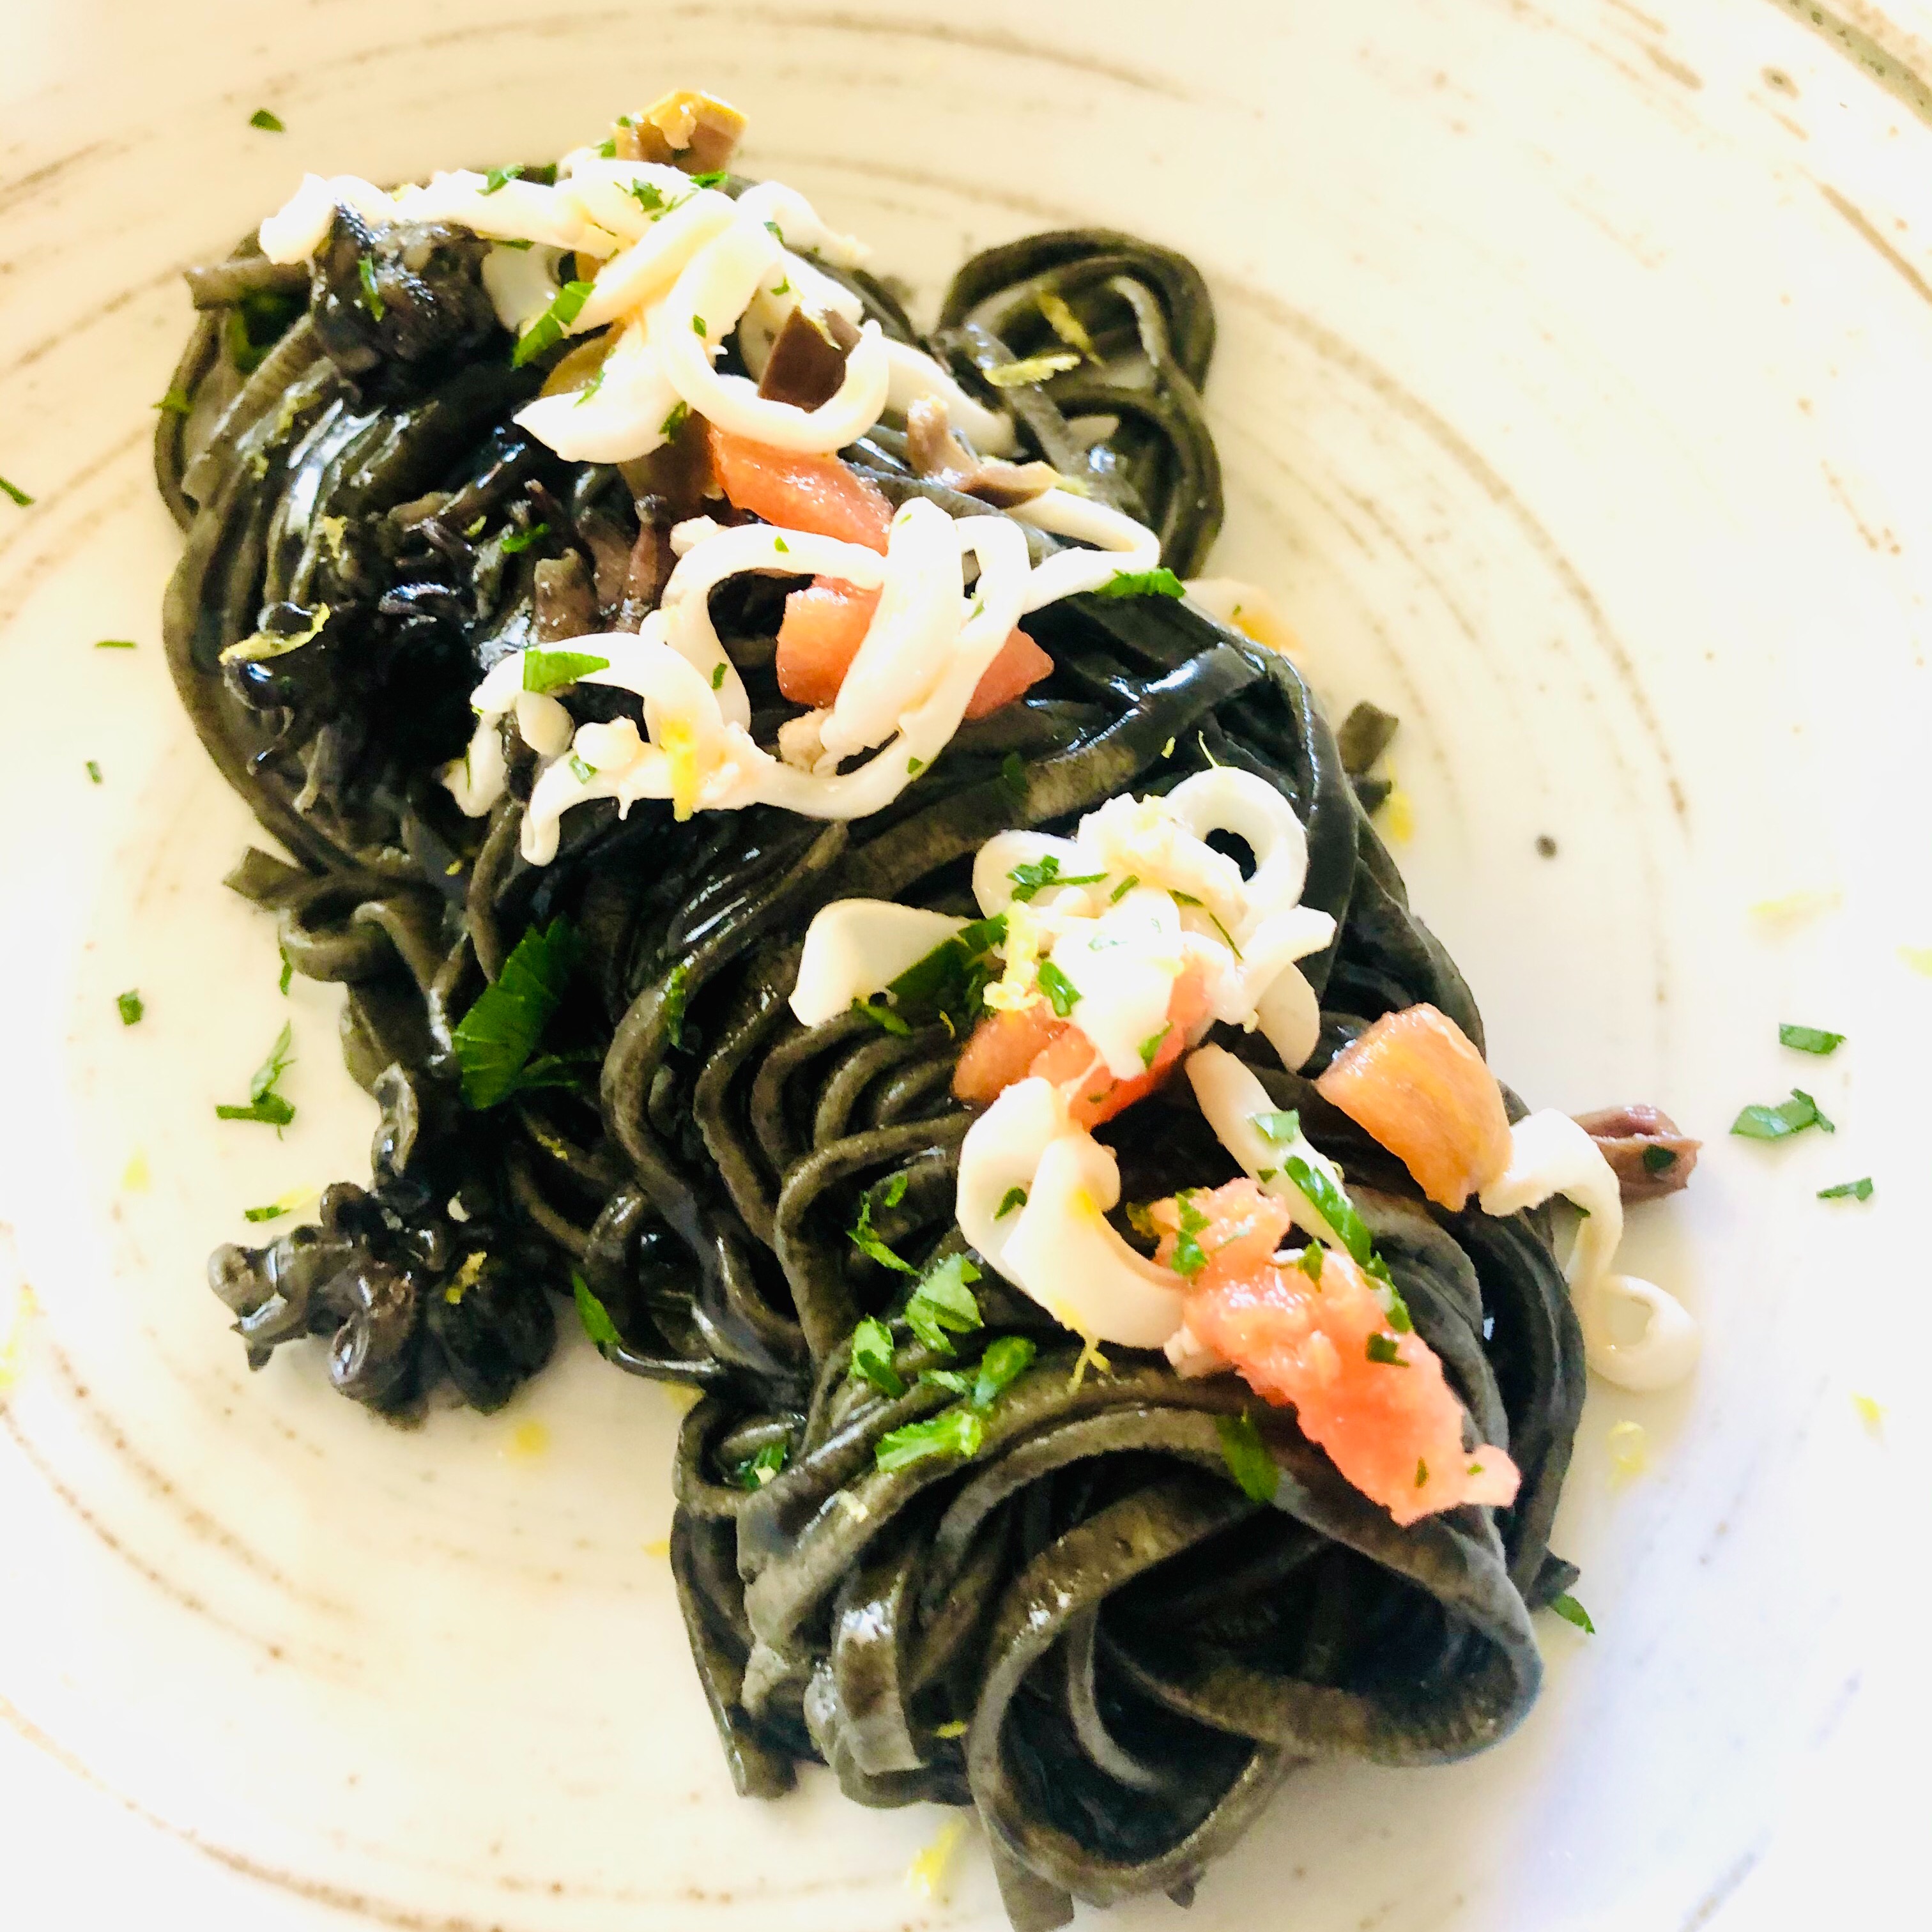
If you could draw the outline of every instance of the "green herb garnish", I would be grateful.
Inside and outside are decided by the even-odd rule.
[[[278,986],[279,992],[285,998],[289,994],[293,971],[292,964],[284,949],[278,948],[280,956],[281,964]]]
[[[691,319],[692,332],[701,338],[708,337],[708,328],[704,318],[694,313]]]
[[[1106,584],[1102,585],[1096,595],[1117,598],[1154,595],[1178,598],[1184,596],[1186,589],[1181,580],[1170,569],[1162,567],[1141,572],[1117,572]]]
[[[681,962],[666,975],[662,997],[662,1006],[668,1038],[674,1047],[682,1047],[684,1021],[689,992],[689,968],[688,963]]]
[[[131,1026],[141,1021],[144,1013],[144,1004],[139,991],[131,989],[116,995],[116,1005],[122,1024],[125,1026]]]
[[[1223,1458],[1236,1484],[1250,1499],[1261,1504],[1273,1501],[1279,1481],[1279,1469],[1250,1416],[1244,1411],[1240,1416],[1218,1416],[1216,1425]]]
[[[170,388],[160,400],[150,406],[154,409],[164,413],[184,416],[191,413],[193,405],[192,400],[184,390],[177,386]]]
[[[728,667],[725,663],[722,662],[714,668],[711,679],[711,688],[715,691],[722,689],[726,678]]]
[[[788,1446],[782,1440],[767,1444],[751,1456],[737,1463],[731,1470],[731,1480],[740,1488],[756,1491],[769,1484],[782,1471],[788,1459]]]
[[[646,182],[634,181],[626,185],[625,191],[635,200],[644,212],[654,214],[664,212],[666,206],[662,191],[653,184]]]
[[[853,1332],[850,1354],[853,1371],[889,1398],[896,1398],[904,1394],[907,1385],[896,1367],[892,1334],[885,1323],[874,1317],[867,1317],[858,1322]]]
[[[4,476],[0,476],[0,490],[17,505],[24,507],[32,506],[36,500]]]
[[[681,400],[674,405],[660,426],[660,433],[668,440],[675,440],[690,414],[688,404]]]
[[[916,776],[924,766],[924,760],[915,756],[908,758],[907,770],[908,776]]]
[[[850,1010],[866,1018],[887,1034],[902,1037],[910,1036],[913,1030],[909,1023],[889,1006],[855,998],[852,1003]]]
[[[574,752],[568,757],[568,768],[580,784],[588,784],[594,782],[596,776],[596,770]]]
[[[1273,1110],[1258,1112],[1249,1117],[1251,1124],[1268,1142],[1278,1147],[1289,1147],[1300,1138],[1299,1110]]]
[[[493,168],[488,170],[484,186],[479,192],[484,196],[494,195],[510,182],[520,178],[525,172],[524,164],[512,164],[506,167]]]
[[[600,390],[608,371],[608,365],[600,364],[588,381],[577,392],[573,407],[581,407],[592,398]]]
[[[1767,1141],[1781,1139],[1814,1126],[1826,1133],[1836,1131],[1833,1123],[1822,1114],[1812,1096],[1794,1088],[1789,1099],[1772,1106],[1752,1104],[1742,1108],[1729,1130],[1732,1135]]]
[[[979,1365],[970,1398],[974,1408],[986,1410],[1030,1366],[1036,1354],[1036,1345],[1031,1339],[1011,1335],[994,1340],[986,1350]]]
[[[526,529],[506,532],[501,541],[502,554],[506,556],[520,554],[548,535],[548,522],[540,521]],[[546,654],[538,655],[560,655],[567,656],[571,653]]]
[[[98,786],[104,782],[102,773],[98,763],[93,760],[88,760],[85,767],[92,783]]]
[[[902,1426],[881,1437],[875,1449],[877,1469],[889,1473],[939,1456],[964,1460],[976,1454],[983,1444],[985,1425],[982,1415],[968,1405],[952,1407],[930,1418]]]
[[[365,304],[374,320],[380,323],[385,314],[385,305],[377,284],[374,265],[368,256],[358,258],[358,276],[364,292]]]
[[[561,341],[568,327],[573,322],[593,291],[591,281],[574,280],[565,284],[546,309],[520,335],[513,351],[513,367],[521,367]]]
[[[272,111],[264,107],[255,111],[250,118],[249,125],[260,130],[280,133],[286,131],[284,122]]]
[[[898,976],[886,988],[891,1006],[917,1023],[944,1016],[956,1026],[969,1024],[979,1016],[986,986],[998,975],[993,964],[993,952],[1005,942],[1006,926],[1005,915],[970,922]],[[865,1009],[876,1019],[879,1009],[868,1002]]]
[[[1117,904],[1130,891],[1139,885],[1141,882],[1138,875],[1130,874],[1118,885],[1110,896],[1110,903]]]
[[[1318,1242],[1310,1240],[1301,1252],[1295,1264],[1298,1270],[1318,1287],[1322,1275],[1324,1250]]]
[[[1029,902],[1043,888],[1052,886],[1078,886],[1100,882],[1106,877],[1105,872],[1064,878],[1060,876],[1058,857],[1050,854],[1036,862],[1018,864],[1007,874],[1014,886],[1012,897],[1018,902]]]
[[[292,1104],[274,1090],[292,1061],[292,1024],[285,1022],[268,1057],[254,1075],[250,1086],[250,1101],[247,1106],[218,1105],[214,1111],[220,1119],[253,1120],[273,1125],[279,1130],[292,1120],[296,1112]]]
[[[918,1270],[896,1253],[872,1228],[871,1202],[868,1198],[862,1201],[857,1219],[848,1233],[848,1238],[865,1255],[884,1267],[910,1275],[916,1275]]]
[[[1778,1030],[1780,1046],[1821,1057],[1830,1055],[1847,1037],[1842,1034],[1799,1025],[1780,1024]]]
[[[138,647],[135,640],[104,639],[96,640],[93,648],[114,650],[134,650]]]
[[[1820,1199],[1852,1198],[1862,1202],[1870,1198],[1874,1192],[1874,1183],[1870,1177],[1864,1177],[1855,1180],[1830,1186],[1818,1190],[1816,1198]]]
[[[1141,1042],[1138,1050],[1143,1066],[1150,1071],[1162,1046],[1172,1030],[1171,1022]]]
[[[1038,969],[1038,985],[1048,997],[1055,1016],[1064,1018],[1068,1017],[1082,996],[1066,974],[1050,959],[1041,963]]]
[[[1175,1196],[1179,1226],[1170,1264],[1185,1278],[1192,1280],[1204,1270],[1208,1258],[1197,1238],[1209,1226],[1208,1217],[1194,1205],[1195,1190],[1185,1190]]]
[[[1420,1490],[1426,1486],[1429,1478],[1426,1461],[1418,1458],[1414,1482],[1414,1486]]]
[[[526,692],[543,693],[573,682],[596,671],[609,668],[609,659],[594,654],[531,649],[523,652],[522,688]]]
[[[1643,1149],[1640,1157],[1642,1165],[1646,1172],[1654,1174],[1666,1172],[1676,1165],[1678,1156],[1676,1150],[1660,1144],[1651,1144]]]
[[[573,1270],[571,1277],[574,1304],[584,1330],[600,1350],[608,1346],[622,1346],[622,1336],[604,1304],[594,1294],[580,1273]]]
[[[475,1110],[495,1106],[517,1090],[520,1076],[564,996],[574,960],[576,944],[568,922],[559,915],[546,930],[529,927],[506,961],[497,980],[484,988],[454,1030],[454,1039],[465,1103]]]
[[[1009,750],[1002,760],[1000,775],[1002,782],[1010,794],[1016,800],[1024,797],[1027,788],[1027,781],[1024,766],[1017,752]]]
[[[1586,1633],[1594,1635],[1594,1626],[1586,1610],[1574,1597],[1566,1592],[1555,1596],[1546,1606],[1552,1612]]]
[[[1010,1213],[1025,1205],[1028,1198],[1028,1192],[1024,1187],[1016,1185],[1006,1191],[994,1214],[994,1220],[1004,1218]]]
[[[700,188],[715,188],[730,178],[728,170],[714,170],[694,173],[688,177],[694,186]]]
[[[981,1313],[969,1284],[980,1279],[980,1271],[964,1254],[956,1254],[938,1263],[920,1279],[908,1299],[903,1317],[916,1336],[934,1352],[950,1355],[954,1352],[950,1334],[970,1333],[982,1325]]]
[[[1407,1366],[1407,1364],[1402,1357],[1397,1342],[1394,1336],[1377,1331],[1367,1336],[1366,1348],[1366,1359],[1371,1362],[1386,1365]]]

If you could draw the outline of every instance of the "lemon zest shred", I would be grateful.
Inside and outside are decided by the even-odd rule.
[[[472,1251],[464,1260],[454,1277],[444,1290],[445,1300],[452,1305],[460,1305],[466,1292],[479,1277],[486,1261],[486,1251],[479,1249]]]
[[[1901,946],[1898,950],[1900,960],[1916,973],[1932,977],[1932,946]]]
[[[950,1866],[968,1835],[968,1827],[964,1818],[954,1817],[944,1823],[933,1840],[914,1858],[907,1873],[908,1886],[933,1900],[944,1899],[950,1887]]]
[[[1841,903],[1842,892],[1835,889],[1806,888],[1752,903],[1748,909],[1751,918],[1773,929],[1788,929],[1836,908]]]
[[[1640,1423],[1626,1420],[1612,1425],[1608,1437],[1613,1480],[1625,1483],[1642,1474],[1648,1466],[1648,1433]]]
[[[512,1431],[506,1454],[526,1460],[540,1456],[548,1449],[550,1438],[548,1427],[541,1420],[532,1419],[520,1423]]]
[[[4,1391],[16,1383],[22,1364],[28,1323],[38,1310],[38,1303],[30,1286],[22,1282],[19,1287],[10,1321],[4,1341],[0,1342],[0,1391]]]
[[[1884,1406],[1870,1396],[1854,1392],[1852,1396],[1853,1406],[1868,1430],[1876,1438],[1882,1438],[1886,1410]]]
[[[666,1538],[646,1541],[641,1546],[645,1554],[653,1558],[664,1558],[668,1557],[670,1548],[669,1539]]]
[[[130,1156],[122,1175],[120,1186],[124,1191],[132,1192],[146,1192],[150,1189],[152,1178],[147,1157],[143,1150],[136,1149]]]
[[[1111,1375],[1111,1364],[1100,1348],[1098,1336],[1082,1330],[1076,1330],[1082,1336],[1083,1347],[1070,1375],[1068,1386],[1070,1393],[1082,1387],[1088,1367],[1091,1364],[1102,1376]]]

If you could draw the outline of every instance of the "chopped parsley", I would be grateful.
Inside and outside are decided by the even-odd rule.
[[[768,1443],[751,1456],[736,1464],[731,1472],[731,1479],[740,1488],[755,1491],[768,1484],[782,1471],[788,1459],[788,1447],[783,1440]]]
[[[1844,1041],[1846,1036],[1838,1033],[1787,1023],[1779,1024],[1778,1036],[1780,1046],[1821,1057],[1830,1055]]]
[[[694,313],[691,320],[692,332],[701,338],[708,336],[708,328],[704,318]]]
[[[1261,1504],[1273,1501],[1279,1480],[1279,1470],[1251,1417],[1245,1411],[1239,1416],[1223,1415],[1217,1418],[1216,1426],[1223,1458],[1237,1485],[1251,1500]]]
[[[984,1442],[985,1423],[981,1414],[969,1406],[960,1405],[947,1408],[935,1416],[891,1430],[880,1438],[875,1448],[875,1466],[882,1472],[896,1472],[938,1456],[964,1460],[976,1454]]]
[[[591,673],[610,668],[608,658],[594,654],[531,649],[523,652],[521,688],[526,692],[544,693],[577,681]]]
[[[186,416],[191,412],[193,406],[192,399],[178,386],[170,388],[160,400],[150,406],[163,413]]]
[[[1003,914],[970,923],[895,978],[886,989],[888,1002],[902,1018],[922,1023],[933,1018],[945,1019],[956,1027],[970,1024],[979,1016],[986,986],[998,976],[993,963],[994,953],[1004,942],[1007,923]],[[860,1004],[860,1009],[884,1027],[880,1007],[868,1001]]]
[[[1030,902],[1041,889],[1054,886],[1079,886],[1101,882],[1106,876],[1104,872],[1064,878],[1060,875],[1060,862],[1057,856],[1050,854],[1036,862],[1024,862],[1012,868],[1006,875],[1015,887],[1011,897],[1022,902]]]
[[[596,776],[596,770],[573,752],[568,758],[568,768],[580,784],[588,784],[594,782]]]
[[[1573,1596],[1564,1592],[1554,1597],[1547,1606],[1551,1611],[1586,1634],[1594,1635],[1594,1626],[1585,1607]]]
[[[1654,1144],[1644,1147],[1640,1157],[1642,1165],[1646,1172],[1654,1174],[1666,1172],[1676,1165],[1678,1157],[1677,1150],[1666,1146]]]
[[[1303,1250],[1296,1262],[1297,1268],[1312,1282],[1319,1286],[1322,1274],[1324,1250],[1319,1243],[1310,1240]]]
[[[244,1208],[244,1219],[251,1223],[260,1223],[284,1217],[314,1198],[314,1190],[298,1190],[285,1195],[268,1204]]]
[[[571,1279],[575,1306],[584,1330],[600,1350],[608,1346],[621,1346],[622,1338],[604,1304],[596,1296],[580,1272],[572,1271]]]
[[[1170,1022],[1141,1042],[1138,1050],[1143,1066],[1150,1071],[1162,1046],[1172,1030]]]
[[[1250,1123],[1270,1144],[1283,1148],[1291,1146],[1300,1136],[1298,1109],[1264,1111],[1250,1116]]]
[[[688,403],[680,400],[673,406],[660,425],[660,433],[667,440],[675,440],[689,416],[690,411]]]
[[[1110,903],[1117,904],[1130,891],[1139,885],[1141,882],[1138,875],[1130,874],[1114,890],[1110,896]]]
[[[1734,1136],[1768,1141],[1786,1138],[1814,1126],[1826,1133],[1836,1131],[1833,1123],[1821,1112],[1812,1096],[1794,1088],[1789,1099],[1774,1105],[1748,1105],[1742,1109],[1729,1131]]]
[[[1194,1205],[1194,1190],[1184,1190],[1175,1196],[1179,1226],[1170,1264],[1186,1279],[1192,1280],[1204,1270],[1208,1258],[1198,1238],[1209,1226],[1208,1217]]]
[[[773,546],[776,551],[780,554],[790,554],[790,545],[782,536],[773,536]]]
[[[1408,1366],[1401,1355],[1398,1343],[1394,1336],[1378,1331],[1368,1335],[1366,1346],[1366,1356],[1369,1361],[1380,1364],[1405,1366]]]
[[[853,1372],[889,1398],[896,1398],[905,1393],[907,1385],[895,1365],[892,1336],[885,1323],[874,1317],[866,1317],[856,1324],[852,1335],[850,1358]]]
[[[1429,1480],[1427,1467],[1426,1460],[1418,1458],[1413,1486],[1418,1489],[1426,1487]]]
[[[1240,948],[1220,919],[1197,897],[1179,890],[1171,890],[1170,896],[1177,903],[1204,911],[1224,943],[1238,961],[1243,958]]]
[[[634,200],[643,211],[654,215],[665,212],[667,205],[661,190],[652,183],[640,181],[634,181],[626,186],[625,191]]]
[[[603,384],[607,372],[607,365],[600,364],[588,381],[577,392],[573,407],[581,407],[597,394]]]
[[[956,1254],[935,1264],[919,1281],[906,1303],[903,1317],[916,1336],[936,1353],[950,1355],[954,1352],[951,1334],[970,1333],[983,1325],[981,1313],[969,1284],[980,1279],[980,1270],[964,1254]]]
[[[729,178],[728,170],[714,170],[694,173],[688,177],[693,185],[699,188],[710,188],[716,187]]]
[[[1384,1259],[1375,1252],[1370,1232],[1346,1195],[1324,1174],[1298,1155],[1290,1154],[1283,1162],[1282,1172],[1338,1238],[1352,1259],[1380,1285],[1381,1295],[1390,1326],[1402,1334],[1412,1331],[1412,1319]]]
[[[918,1270],[898,1256],[873,1230],[871,1217],[872,1203],[868,1198],[862,1201],[857,1219],[848,1232],[848,1238],[860,1251],[881,1265],[908,1275],[916,1275]]]
[[[142,1018],[145,1009],[142,997],[137,990],[130,989],[116,995],[116,1005],[122,1024],[125,1026],[133,1026]]]
[[[250,118],[249,124],[255,129],[280,134],[286,131],[285,124],[274,113],[265,107],[256,110]]]
[[[506,556],[520,554],[550,534],[547,522],[540,521],[524,530],[515,530],[506,533],[501,542],[502,553]]]
[[[668,1038],[674,1047],[682,1047],[683,1042],[683,1027],[689,992],[689,968],[688,963],[681,962],[666,975],[662,995],[662,1006]]]
[[[96,785],[100,785],[104,782],[100,766],[97,760],[89,760],[86,762],[86,768],[91,782]]]
[[[523,164],[512,164],[506,167],[494,167],[488,170],[484,186],[479,192],[484,196],[494,195],[510,182],[520,178],[526,171]]]
[[[373,320],[380,324],[386,312],[385,305],[377,284],[374,264],[368,256],[358,258],[358,276],[364,292],[364,303]]]
[[[1163,567],[1140,572],[1117,572],[1096,593],[1102,596],[1120,598],[1153,595],[1179,598],[1185,595],[1183,581],[1171,570]]]
[[[1000,776],[1003,784],[1016,800],[1024,798],[1027,788],[1027,781],[1024,766],[1017,752],[1009,750],[1002,761]]]
[[[884,1204],[888,1208],[897,1207],[904,1199],[909,1185],[909,1174],[902,1171],[892,1176],[887,1185],[884,1197]]]
[[[93,648],[113,650],[134,650],[138,647],[135,640],[106,639],[96,640]]]
[[[992,1342],[981,1359],[970,1398],[974,1408],[987,1410],[1032,1364],[1036,1354],[1036,1345],[1031,1339],[1010,1335]]]
[[[909,1023],[889,1006],[855,998],[851,1004],[850,1010],[866,1018],[887,1034],[902,1037],[910,1036],[913,1030]]]
[[[288,995],[292,980],[293,970],[292,964],[284,949],[278,949],[280,953],[281,965],[278,989],[284,998]]]
[[[983,372],[988,382],[997,388],[1012,388],[1038,383],[1078,365],[1081,358],[1078,353],[1068,351],[1052,351],[988,368]]]
[[[1854,1180],[1830,1186],[1818,1190],[1816,1198],[1821,1199],[1853,1198],[1862,1202],[1869,1198],[1874,1192],[1874,1183],[1870,1177],[1864,1177]]]
[[[16,504],[22,507],[30,506],[34,502],[34,498],[3,476],[0,476],[0,492],[3,492]]]
[[[572,970],[577,946],[568,922],[560,914],[545,929],[530,926],[508,957],[496,980],[484,988],[454,1030],[453,1036],[466,1105],[482,1111],[500,1103],[518,1090],[526,1064],[562,1000]]]
[[[574,320],[592,292],[592,284],[588,280],[574,280],[565,284],[546,309],[520,336],[512,354],[513,367],[521,367],[562,341],[566,331]]]
[[[995,1220],[1001,1219],[1016,1210],[1024,1207],[1028,1198],[1028,1192],[1024,1187],[1016,1185],[1010,1188],[1003,1197],[994,1216]]]
[[[1082,997],[1078,989],[1051,959],[1042,962],[1038,969],[1037,980],[1041,990],[1046,993],[1057,1016],[1066,1018]]]
[[[924,760],[915,756],[908,758],[907,770],[908,776],[916,776],[924,766]]]
[[[296,1109],[291,1102],[274,1090],[292,1060],[292,1024],[285,1022],[268,1057],[251,1078],[249,1103],[245,1106],[224,1104],[216,1106],[217,1118],[228,1120],[245,1120],[274,1125],[278,1130],[293,1120]]]

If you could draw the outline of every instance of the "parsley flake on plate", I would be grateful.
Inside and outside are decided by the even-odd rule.
[[[1217,1418],[1216,1426],[1223,1458],[1238,1486],[1253,1501],[1264,1504],[1273,1501],[1279,1480],[1279,1470],[1252,1418],[1245,1411],[1239,1417],[1225,1415]]]
[[[518,1090],[524,1071],[566,990],[575,952],[574,938],[567,921],[560,914],[546,929],[530,927],[508,957],[496,980],[484,989],[453,1031],[465,1104],[478,1112],[494,1106]]]
[[[295,1106],[276,1090],[288,1066],[293,1063],[292,1023],[285,1022],[268,1055],[251,1078],[248,1105],[220,1104],[214,1108],[218,1119],[256,1121],[274,1126],[278,1130],[293,1120]]]
[[[1786,1023],[1780,1024],[1778,1030],[1779,1042],[1784,1046],[1820,1057],[1830,1055],[1847,1037],[1840,1033]]]
[[[1749,1104],[1742,1109],[1729,1130],[1733,1136],[1768,1141],[1780,1140],[1814,1126],[1827,1133],[1836,1131],[1834,1124],[1819,1108],[1813,1096],[1794,1088],[1788,1100],[1774,1105]]]

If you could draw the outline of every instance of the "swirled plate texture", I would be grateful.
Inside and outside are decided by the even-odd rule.
[[[309,10],[100,4],[22,15],[0,82],[0,473],[34,501],[0,500],[7,1099],[0,1138],[0,1790],[10,1923],[596,1932],[634,1924],[781,1932],[1004,1923],[984,1841],[969,1838],[929,1894],[906,1880],[944,1814],[853,1808],[821,1773],[770,1805],[734,1797],[688,1655],[668,1548],[679,1401],[607,1370],[574,1331],[550,1370],[496,1415],[440,1412],[404,1433],[339,1400],[296,1348],[250,1379],[201,1275],[209,1240],[247,1234],[242,1208],[361,1170],[373,1111],[338,1063],[336,989],[298,980],[285,1003],[266,922],[220,884],[250,829],[172,700],[158,644],[159,595],[178,542],[147,470],[152,415],[189,320],[180,268],[216,256],[310,168],[398,179],[480,157],[552,152],[669,85],[711,86],[750,112],[746,170],[792,180],[932,302],[960,260],[1008,236],[1078,223],[1124,228],[1186,250],[1209,280],[1221,328],[1205,408],[1225,466],[1228,518],[1210,568],[1268,585],[1306,641],[1304,670],[1333,717],[1363,697],[1402,715],[1396,771],[1413,825],[1394,856],[1483,1007],[1493,1061],[1538,1106],[1657,1101],[1710,1144],[1690,1196],[1634,1220],[1628,1265],[1678,1292],[1706,1328],[1696,1381],[1667,1396],[1590,1390],[1555,1532],[1598,1634],[1541,1621],[1544,1693],[1514,1736],[1467,1764],[1293,1772],[1192,1907],[1197,1927],[1769,1927],[1891,1903],[1904,1883],[1913,1736],[1926,1406],[1918,1385],[1916,1190],[1932,1153],[1932,886],[1923,835],[1932,302],[1932,22],[1918,5],[1730,0],[939,8],[382,6],[341,0]],[[286,1016],[296,1034],[289,1132],[218,1125]],[[1733,1113],[1800,1082],[1838,1125],[1786,1148],[1725,1139]],[[1846,1033],[1829,1062],[1780,1051],[1780,1020]],[[1183,1922],[1157,1894],[1114,1912],[1120,1928]],[[1610,1431],[1642,1426],[1645,1467],[1618,1474]],[[1869,1173],[1870,1200],[1820,1202],[1818,1189]]]

